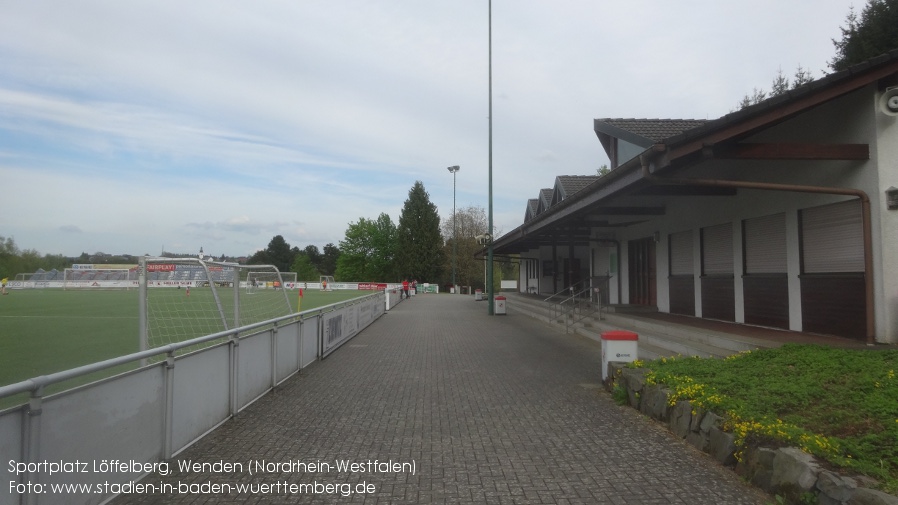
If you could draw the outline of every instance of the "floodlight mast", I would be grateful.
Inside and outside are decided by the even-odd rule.
[[[489,181],[489,189],[488,194],[489,210],[488,229],[487,234],[493,235],[493,197],[492,156],[492,126],[493,122],[492,117],[492,57],[491,0],[488,3],[488,62],[489,112],[489,161],[488,165]],[[491,239],[488,247],[487,270],[488,315],[494,315],[493,264],[493,244]]]
[[[457,295],[458,290],[456,283],[457,234],[457,224],[456,201],[456,174],[460,169],[459,165],[456,165],[448,167],[449,172],[453,174],[453,245],[452,268],[452,285]]]

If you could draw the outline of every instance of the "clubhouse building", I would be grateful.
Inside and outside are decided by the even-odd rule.
[[[606,175],[560,176],[526,205],[524,224],[493,241],[494,254],[520,256],[520,291],[548,295],[564,291],[598,288],[605,304],[646,306],[662,312],[783,329],[842,336],[872,343],[898,343],[898,50],[713,120],[594,119],[594,130],[612,164]]]

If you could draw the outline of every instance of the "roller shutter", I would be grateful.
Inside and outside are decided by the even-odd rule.
[[[694,274],[692,230],[669,234],[670,248],[670,275],[692,275]]]
[[[745,274],[782,273],[787,272],[786,240],[785,214],[774,215],[744,220]]]
[[[732,223],[708,227],[702,229],[702,255],[703,275],[733,274],[733,256]]]
[[[770,215],[743,221],[744,266],[743,289],[743,301],[744,319],[746,323],[786,329],[789,327],[789,298],[787,268],[785,214]]]
[[[859,199],[801,210],[803,272],[811,274],[816,273],[833,273],[864,272],[862,211]]]

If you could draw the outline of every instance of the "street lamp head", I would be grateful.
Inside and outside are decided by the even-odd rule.
[[[453,166],[451,166],[446,169],[452,173],[454,173],[460,170],[460,167],[457,165]]]

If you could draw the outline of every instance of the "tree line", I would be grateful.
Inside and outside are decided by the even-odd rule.
[[[397,223],[386,213],[379,214],[376,218],[362,217],[348,224],[344,237],[337,245],[327,244],[322,254],[313,244],[303,249],[291,247],[281,235],[274,236],[266,248],[257,252],[249,260],[249,264],[273,264],[283,271],[296,272],[298,281],[318,281],[320,275],[331,275],[338,281],[398,282],[404,279],[448,285],[452,278],[452,259],[455,254],[455,278],[458,285],[484,288],[484,262],[473,256],[483,247],[476,242],[475,236],[487,233],[488,225],[485,211],[481,207],[471,206],[457,209],[455,215],[442,220],[422,183],[418,180],[410,190]],[[499,264],[496,279],[517,277],[516,266],[509,264]]]
[[[72,265],[72,259],[61,255],[53,255],[49,254],[41,256],[39,252],[33,249],[20,250],[12,237],[0,236],[0,279],[5,278],[14,279],[16,274],[34,272],[42,269],[48,271],[53,269],[62,270]]]
[[[290,245],[282,235],[275,235],[265,248],[256,252],[247,260],[247,264],[270,264],[285,272],[297,272],[297,280],[317,282],[321,275],[333,276],[337,281],[399,282],[404,279],[447,285],[451,282],[454,256],[456,284],[484,288],[484,261],[473,256],[482,248],[474,237],[487,233],[488,225],[486,213],[482,207],[470,206],[457,209],[455,215],[442,220],[422,183],[418,180],[410,190],[397,223],[385,212],[374,218],[362,217],[348,224],[344,238],[338,245],[329,243],[320,250],[316,245],[308,245],[301,249]],[[36,250],[19,250],[13,239],[0,236],[0,277],[14,278],[16,274],[72,267],[72,263],[100,263],[137,264],[138,257],[129,255],[83,254],[77,258],[54,255],[41,256]],[[513,265],[497,263],[496,283],[502,278],[516,278],[517,270]],[[178,257],[184,254],[163,253],[163,257]],[[222,256],[220,261],[233,260]]]

